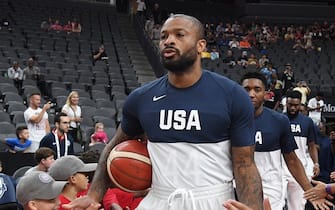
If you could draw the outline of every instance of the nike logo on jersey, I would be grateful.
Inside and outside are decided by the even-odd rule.
[[[154,101],[152,102],[155,102],[166,97],[166,95],[163,95],[159,96],[154,96],[152,100]]]

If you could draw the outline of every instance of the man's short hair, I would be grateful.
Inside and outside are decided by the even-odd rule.
[[[267,83],[266,79],[264,75],[258,72],[247,72],[247,73],[243,75],[240,82],[243,83],[244,80],[249,79],[259,79],[263,84],[265,88],[267,87]]]
[[[41,96],[41,93],[38,92],[34,92],[30,94],[30,98],[36,95]]]
[[[295,90],[291,91],[288,91],[287,95],[287,99],[288,98],[298,99],[301,100],[302,96],[302,95],[299,91]]]
[[[40,163],[42,159],[45,159],[51,156],[55,156],[55,152],[51,149],[47,147],[41,147],[35,151],[34,158],[37,163]]]
[[[28,129],[27,126],[21,126],[17,127],[16,131],[16,135],[18,139],[20,139],[19,135],[21,134],[23,130],[27,130]]]
[[[69,116],[65,113],[61,112],[57,114],[56,113],[54,120],[55,125],[56,123],[60,123],[60,118],[62,117]]]
[[[204,39],[205,37],[205,32],[203,24],[196,18],[195,17],[183,14],[171,14],[168,19],[181,18],[189,20],[197,27],[198,31],[199,39]]]

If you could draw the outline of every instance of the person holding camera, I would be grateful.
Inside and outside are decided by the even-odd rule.
[[[65,104],[62,108],[62,112],[67,114],[70,119],[70,122],[69,133],[72,137],[75,143],[76,142],[81,143],[82,138],[81,137],[80,122],[82,121],[81,114],[81,108],[79,105],[79,95],[77,91],[72,91],[68,96]]]
[[[282,76],[281,80],[282,78],[283,88],[283,93],[286,93],[288,89],[293,88],[294,86],[295,80],[294,73],[292,69],[292,67],[290,63],[286,63],[285,66],[285,70],[283,72]]]
[[[95,62],[101,60],[105,60],[105,62],[108,58],[108,56],[105,49],[104,45],[100,45],[99,49],[93,53],[93,64],[94,66]]]
[[[72,136],[67,134],[69,130],[70,124],[70,117],[66,114],[61,112],[56,115],[54,119],[55,129],[54,129],[46,135],[43,138],[40,142],[39,147],[47,147],[51,149],[55,152],[56,156],[55,159],[59,158],[63,156],[72,155],[74,155],[73,140]]]
[[[28,151],[26,152],[29,152],[34,153],[39,147],[40,142],[42,138],[46,135],[46,133],[50,132],[50,125],[48,119],[48,115],[47,110],[51,108],[52,102],[48,102],[42,106],[44,107],[40,109],[41,101],[41,94],[39,93],[32,93],[29,98],[29,108],[26,109],[24,113],[25,122],[26,122],[28,128],[30,139],[32,143]]]

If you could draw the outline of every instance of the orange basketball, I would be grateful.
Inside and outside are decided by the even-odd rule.
[[[148,152],[146,143],[142,142],[138,140],[128,140],[115,146],[112,151],[111,151],[107,160],[107,170],[110,178],[113,183],[119,188],[125,191],[130,192],[136,192],[145,190],[150,187],[151,183],[152,173],[151,163]]]

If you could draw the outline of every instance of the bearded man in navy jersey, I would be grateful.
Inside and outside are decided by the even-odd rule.
[[[283,176],[282,162],[283,158],[289,170],[302,188],[306,190],[313,188],[309,182],[302,164],[295,152],[298,147],[291,132],[290,123],[288,117],[264,106],[264,99],[266,92],[266,80],[265,76],[257,72],[249,72],[244,75],[241,80],[242,85],[248,93],[255,109],[254,110],[256,130],[255,139],[256,143],[255,154],[255,159],[256,165],[261,175],[264,195],[265,198],[269,198],[272,210],[282,210],[285,204],[283,190],[284,192],[282,175]],[[312,203],[316,207],[322,206],[328,202],[324,199],[320,199]]]
[[[183,15],[172,15],[163,25],[161,29],[160,49],[162,62],[168,73],[164,76],[133,91],[127,99],[123,108],[123,116],[121,124],[112,140],[106,147],[101,156],[100,163],[87,196],[80,199],[65,207],[86,207],[91,203],[100,201],[107,188],[111,185],[106,168],[107,157],[114,146],[122,141],[135,138],[148,139],[148,149],[152,163],[152,183],[151,190],[138,206],[137,210],[160,209],[180,210],[197,209],[210,210],[223,209],[224,200],[235,199],[232,181],[236,180],[236,190],[239,201],[246,204],[255,210],[263,210],[263,197],[261,180],[254,161],[254,132],[253,107],[247,94],[239,84],[215,73],[201,69],[201,52],[207,47],[202,23],[194,17]]]

